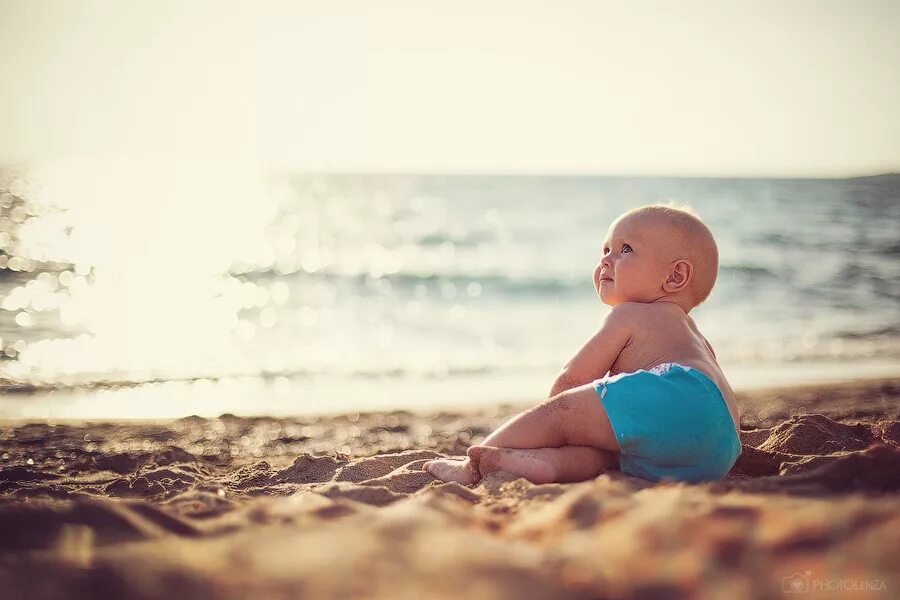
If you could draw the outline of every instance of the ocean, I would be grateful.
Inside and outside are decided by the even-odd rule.
[[[362,174],[215,174],[183,168],[138,180],[109,169],[102,178],[82,171],[50,174],[6,171],[0,179],[0,334],[1,418],[149,418],[224,414],[310,414],[538,401],[545,397],[559,369],[595,330],[608,308],[597,299],[591,279],[610,222],[624,211],[643,204],[671,200],[694,207],[718,238],[721,268],[713,295],[691,313],[736,389],[900,373],[900,175],[846,179],[778,179]]]

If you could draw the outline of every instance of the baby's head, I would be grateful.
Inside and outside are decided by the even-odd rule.
[[[663,300],[677,303],[687,312],[705,300],[712,291],[718,273],[718,249],[711,232],[691,209],[662,205],[648,205],[628,211],[613,222],[604,242],[603,258],[594,271],[594,284],[603,302],[613,307],[624,302],[640,302],[647,303]]]

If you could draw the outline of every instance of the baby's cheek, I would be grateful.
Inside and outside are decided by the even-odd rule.
[[[593,275],[593,283],[596,291],[599,293],[599,279],[602,268],[599,264],[595,268]]]

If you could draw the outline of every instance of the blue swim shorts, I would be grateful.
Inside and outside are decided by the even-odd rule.
[[[627,474],[654,481],[665,478],[689,482],[717,481],[728,473],[741,453],[741,444],[723,395],[713,380],[701,371],[675,363],[665,363],[652,369],[620,374],[593,382],[594,386],[605,409],[620,447],[620,470]]]

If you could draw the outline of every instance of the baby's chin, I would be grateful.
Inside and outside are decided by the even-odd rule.
[[[608,296],[604,297],[604,294],[599,294],[600,299],[602,303],[610,307],[614,307],[626,303],[647,303],[647,301],[643,299],[637,298],[612,298]]]
[[[605,298],[602,294],[598,294],[599,297],[602,303],[610,307],[613,307],[621,303],[621,301],[615,300],[609,298]]]

